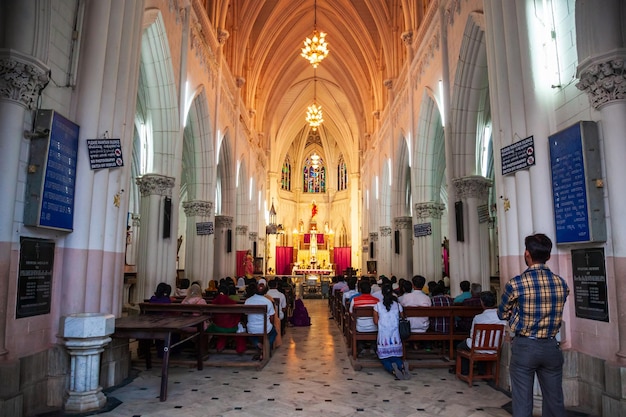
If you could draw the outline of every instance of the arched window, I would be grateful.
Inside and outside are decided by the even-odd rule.
[[[326,188],[326,168],[322,159],[318,157],[318,161],[315,165],[310,157],[306,159],[303,170],[303,189],[305,193],[324,193]]]
[[[281,188],[282,190],[291,191],[291,165],[289,156],[287,155],[283,164],[281,175]]]
[[[347,167],[344,159],[341,153],[339,160],[337,171],[337,190],[339,191],[346,190],[348,184]]]

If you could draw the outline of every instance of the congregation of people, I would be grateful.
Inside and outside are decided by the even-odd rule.
[[[446,334],[451,330],[469,335],[455,346],[457,351],[470,351],[475,339],[475,326],[483,324],[502,325],[500,345],[507,331],[512,341],[511,379],[514,415],[531,415],[532,379],[536,373],[542,387],[549,387],[551,394],[543,397],[543,409],[553,415],[563,415],[562,377],[563,359],[558,336],[563,309],[569,290],[564,280],[550,271],[545,264],[550,258],[552,241],[542,233],[526,237],[524,258],[529,269],[507,282],[499,305],[495,292],[482,290],[481,283],[460,282],[460,294],[451,297],[448,277],[436,282],[419,275],[413,276],[411,280],[371,276],[333,276],[327,295],[339,296],[343,306],[352,314],[357,307],[372,306],[372,316],[358,316],[355,323],[356,332],[376,333],[376,343],[374,347],[364,340],[357,340],[358,357],[367,351],[377,356],[385,370],[399,380],[410,379],[411,375],[399,326],[399,319],[404,317],[404,309],[408,307],[436,307],[455,306],[478,307],[481,312],[471,317],[456,317],[455,321],[446,317],[408,317],[411,334],[438,332]],[[217,281],[211,280],[206,288],[202,290],[202,283],[181,279],[173,295],[171,285],[159,283],[149,303],[221,304],[267,305],[266,314],[235,314],[217,313],[212,316],[205,329],[215,335],[215,348],[218,353],[227,348],[229,334],[248,331],[251,335],[247,338],[237,337],[231,338],[236,353],[241,355],[250,347],[255,350],[253,360],[263,360],[263,344],[258,336],[266,327],[270,350],[280,345],[288,323],[293,326],[309,326],[311,322],[302,299],[296,297],[296,289],[290,277],[274,277],[268,282],[263,277],[239,277],[237,283],[229,277]],[[460,354],[460,374],[468,375],[470,363]],[[414,350],[430,350],[432,342],[428,341],[421,346],[412,345]],[[549,289],[550,297],[538,297],[537,292],[540,287]],[[479,361],[475,370],[479,375],[485,371]],[[535,354],[520,347],[538,349]]]
[[[408,364],[402,360],[403,354],[398,329],[398,317],[403,315],[403,307],[460,306],[481,306],[485,311],[474,318],[468,317],[458,318],[455,322],[455,330],[466,332],[471,336],[474,323],[507,324],[495,315],[496,295],[492,292],[482,290],[482,285],[464,280],[460,284],[461,293],[454,298],[450,295],[449,280],[431,281],[427,282],[426,278],[416,274],[410,281],[402,278],[379,276],[349,277],[335,276],[330,290],[333,294],[341,294],[341,301],[352,315],[356,307],[374,306],[374,317],[357,317],[356,322],[356,332],[377,332],[377,346],[371,346],[365,341],[357,341],[358,356],[362,356],[366,353],[376,354],[386,369],[398,379],[409,379]],[[439,332],[446,334],[449,330],[449,320],[445,317],[409,317],[411,333]],[[423,349],[430,352],[433,343],[426,342],[418,346],[417,342],[411,345],[414,350]],[[471,338],[458,344],[457,349],[469,350],[471,346]],[[468,374],[467,363],[461,372]],[[479,374],[484,370],[478,369]]]
[[[474,323],[506,323],[493,314],[487,314],[488,310],[495,313],[496,295],[490,292],[483,292],[480,283],[460,282],[460,294],[453,298],[450,294],[449,280],[431,281],[420,275],[415,275],[410,281],[402,278],[380,276],[346,277],[339,275],[332,278],[330,293],[340,293],[342,302],[351,313],[359,306],[373,306],[375,314],[371,317],[358,317],[356,324],[356,332],[378,332],[376,347],[364,342],[358,342],[359,356],[367,352],[377,355],[386,370],[399,379],[410,379],[408,364],[403,359],[403,348],[398,329],[398,317],[403,315],[403,307],[420,307],[460,305],[469,306],[483,306],[485,313],[479,315],[473,320],[469,318],[458,318],[455,324],[457,330],[471,333]],[[268,283],[265,278],[239,277],[236,283],[232,278],[227,277],[217,281],[211,280],[205,289],[199,281],[191,283],[188,279],[180,279],[173,295],[171,286],[160,282],[150,302],[158,303],[179,302],[185,304],[226,304],[267,305],[267,315],[250,314],[243,318],[238,314],[215,314],[207,325],[208,332],[221,334],[214,338],[214,347],[218,353],[224,351],[229,344],[241,356],[249,347],[255,350],[253,360],[262,360],[262,344],[258,337],[243,338],[227,336],[233,333],[241,332],[260,333],[266,321],[271,350],[281,345],[288,324],[309,325],[310,319],[305,319],[303,324],[299,324],[297,308],[306,310],[301,300],[296,300],[294,284],[289,277],[274,277]],[[448,333],[449,321],[443,317],[409,317],[411,333],[423,333],[429,331]],[[413,349],[431,350],[431,343],[412,344]],[[459,343],[458,349],[471,349],[471,343],[470,339]],[[468,373],[465,365],[463,372]]]
[[[268,282],[263,278],[258,279],[241,277],[235,282],[230,276],[217,281],[211,280],[204,290],[202,282],[198,281],[191,282],[185,278],[179,280],[176,288],[172,294],[172,286],[166,283],[159,283],[152,297],[147,301],[151,303],[210,304],[219,305],[231,305],[235,304],[254,305],[267,305],[267,314],[250,314],[244,315],[233,313],[215,313],[205,324],[205,330],[212,334],[218,334],[214,339],[214,347],[217,352],[223,352],[230,343],[238,355],[243,355],[250,345],[256,352],[253,356],[253,360],[262,360],[262,342],[258,336],[251,336],[247,339],[240,337],[228,337],[229,334],[246,332],[259,334],[263,332],[265,321],[271,350],[277,347],[282,343],[281,336],[285,334],[288,319],[287,314],[288,306],[292,312],[295,304],[295,294],[294,285],[288,277],[276,277]]]

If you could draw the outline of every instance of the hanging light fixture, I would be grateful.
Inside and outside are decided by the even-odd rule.
[[[324,120],[323,121],[322,107],[317,105],[316,100],[316,82],[317,82],[315,70],[314,71],[314,103],[307,108],[306,120],[309,124],[313,131],[316,131],[318,127],[322,124]]]
[[[311,160],[311,166],[315,169],[319,168],[320,156],[318,155],[314,152],[311,156],[310,158]]]
[[[319,64],[328,54],[328,45],[325,39],[326,33],[318,31],[316,25],[316,0],[314,2],[314,30],[311,36],[306,38],[304,42],[304,47],[302,50],[301,56],[308,60],[315,69]]]

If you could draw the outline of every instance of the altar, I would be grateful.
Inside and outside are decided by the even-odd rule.
[[[294,268],[293,271],[293,275],[330,275],[334,273],[334,269],[312,269]]]

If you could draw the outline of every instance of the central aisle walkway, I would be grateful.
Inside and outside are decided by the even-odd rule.
[[[445,369],[413,369],[411,381],[396,381],[380,367],[353,371],[344,341],[335,322],[329,319],[327,300],[304,300],[312,320],[311,327],[288,327],[282,346],[275,350],[273,357],[262,371],[245,368],[226,368],[206,367],[202,370],[171,366],[167,402],[159,403],[160,366],[148,371],[143,370],[133,382],[107,394],[123,402],[111,411],[99,415],[107,417],[137,417],[141,416],[186,417],[227,416],[250,417],[315,416],[352,416],[367,417],[374,416],[415,417],[438,416],[463,417],[511,417],[502,407],[511,399],[483,382],[478,382],[471,388],[465,383],[457,380]]]

